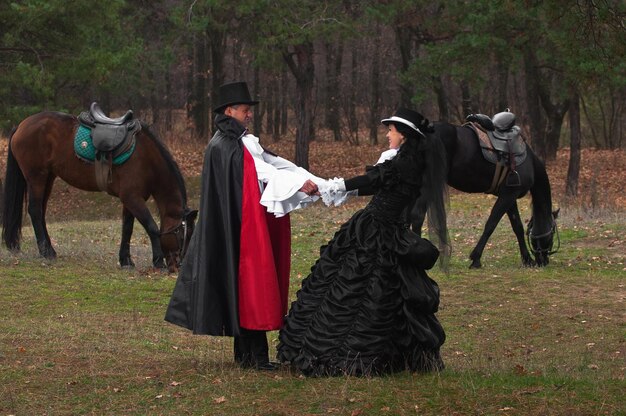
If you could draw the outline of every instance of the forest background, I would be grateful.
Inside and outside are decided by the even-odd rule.
[[[471,112],[492,115],[509,107],[537,154],[547,162],[556,159],[558,147],[570,147],[565,193],[577,195],[581,148],[619,149],[624,143],[626,96],[626,6],[622,0],[497,0],[462,1],[340,0],[188,0],[114,0],[107,2],[52,0],[3,1],[0,7],[0,125],[5,135],[27,115],[43,110],[58,110],[77,114],[95,100],[110,114],[131,109],[163,137],[205,144],[212,134],[212,111],[219,85],[229,81],[246,80],[261,104],[255,107],[254,133],[277,142],[295,127],[295,163],[309,167],[309,143],[320,136],[353,145],[376,144],[381,116],[391,114],[398,105],[416,108],[430,119],[461,123]],[[172,130],[183,124],[183,131]]]
[[[39,259],[31,225],[24,224],[24,251],[19,254],[0,248],[1,309],[7,311],[0,319],[0,414],[340,414],[355,415],[405,414],[607,415],[626,414],[623,396],[626,371],[624,255],[626,188],[624,137],[626,97],[626,4],[623,0],[327,1],[110,0],[106,2],[66,0],[0,1],[0,177],[4,174],[9,131],[27,116],[45,109],[80,114],[95,100],[113,117],[130,109],[166,142],[184,174],[192,207],[198,207],[203,148],[211,136],[215,91],[224,81],[247,80],[257,99],[253,129],[266,147],[323,176],[354,176],[386,149],[380,120],[402,105],[418,109],[430,119],[462,123],[468,113],[493,114],[510,107],[527,140],[546,163],[554,200],[562,209],[559,218],[560,251],[545,269],[521,268],[515,239],[505,221],[493,234],[482,269],[468,269],[466,256],[475,244],[495,196],[451,193],[449,224],[454,247],[450,275],[435,268],[429,272],[441,286],[443,303],[438,314],[448,337],[444,345],[445,373],[429,375],[405,373],[383,378],[306,378],[285,368],[274,375],[240,370],[232,361],[232,339],[220,337],[199,337],[162,321],[177,276],[152,270],[150,243],[142,229],[135,230],[132,243],[137,269],[117,268],[120,202],[103,193],[85,193],[58,180],[48,211],[50,233],[60,255],[56,263]],[[357,198],[333,210],[319,204],[293,213],[292,298],[333,231],[368,201]],[[529,218],[529,204],[519,204],[522,217]],[[274,351],[278,334],[272,333],[269,346]]]

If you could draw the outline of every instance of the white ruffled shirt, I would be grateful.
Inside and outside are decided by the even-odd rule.
[[[308,178],[318,185],[326,181],[321,178],[317,177],[306,170],[283,158],[269,154],[259,145],[259,138],[251,134],[247,134],[241,137],[243,144],[253,157],[261,191],[261,205],[265,206],[268,212],[272,213],[277,217],[281,217],[296,209],[302,208],[316,201],[319,197],[315,195],[311,196],[299,191]]]

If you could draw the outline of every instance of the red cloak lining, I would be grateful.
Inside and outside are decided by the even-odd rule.
[[[281,328],[288,305],[288,291],[290,267],[291,232],[289,215],[277,218],[266,210],[259,202],[261,195],[254,160],[248,150],[244,147],[240,248],[238,285],[239,303],[239,323],[242,328],[257,330],[275,330]]]

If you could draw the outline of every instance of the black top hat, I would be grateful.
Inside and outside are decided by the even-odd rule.
[[[423,123],[425,119],[420,113],[404,108],[399,108],[392,117],[381,120],[382,124],[388,125],[391,123],[400,123],[409,127],[417,132],[422,135],[425,135],[418,127]]]
[[[241,104],[255,105],[259,103],[259,101],[252,100],[246,82],[232,82],[220,86],[218,94],[220,104],[214,108],[213,112],[219,113],[227,107],[232,105]]]

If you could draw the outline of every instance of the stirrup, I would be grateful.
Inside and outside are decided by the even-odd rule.
[[[521,182],[519,174],[516,170],[514,170],[508,173],[506,180],[506,186],[513,187],[517,187],[521,186]]]

